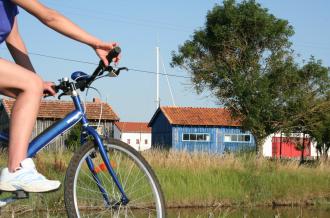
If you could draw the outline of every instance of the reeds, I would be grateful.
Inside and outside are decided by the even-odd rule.
[[[311,162],[301,166],[297,160],[271,160],[259,157],[251,153],[231,154],[221,155],[202,153],[193,153],[157,150],[146,151],[141,153],[150,164],[156,173],[162,187],[168,207],[214,206],[218,207],[225,206],[285,205],[306,204],[329,204],[330,192],[330,163],[325,161],[321,162]],[[66,169],[72,156],[72,152],[54,153],[44,151],[38,154],[35,160],[38,170],[48,178],[64,181]],[[27,205],[34,210],[46,209],[51,211],[58,210],[64,210],[63,186],[59,191],[42,195],[32,194],[30,200],[26,200],[13,204],[8,208],[15,208]],[[1,154],[0,159],[1,167],[6,165],[7,154]]]
[[[329,162],[310,162],[304,165],[300,165],[298,160],[274,160],[258,157],[252,153],[229,154],[221,155],[202,153],[192,153],[171,151],[151,150],[143,154],[155,170],[162,186],[169,206],[209,206],[222,205],[226,206],[241,205],[251,206],[255,205],[294,204],[304,204],[318,201],[330,196],[330,166]]]

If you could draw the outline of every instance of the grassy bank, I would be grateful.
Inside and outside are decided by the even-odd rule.
[[[161,183],[169,206],[182,206],[197,205],[201,206],[234,205],[244,205],[248,206],[261,205],[272,205],[303,204],[307,203],[314,204],[327,204],[327,198],[330,202],[330,163],[316,163],[300,166],[297,161],[273,161],[262,158],[258,158],[253,154],[218,156],[219,155],[176,153],[170,152],[168,153],[150,152],[145,155],[156,171],[159,177]]]
[[[266,205],[310,204],[329,207],[330,197],[330,163],[316,163],[299,166],[299,163],[295,161],[274,161],[258,158],[254,155],[249,154],[236,156],[232,155],[223,156],[202,154],[191,154],[179,152],[148,151],[143,154],[155,170],[164,192],[168,206],[173,207],[200,206],[234,206],[243,205],[247,206]],[[31,195],[32,199],[18,202],[7,207],[8,211],[12,209],[25,211],[28,210],[55,210],[64,208],[63,192],[63,188],[59,191],[54,193],[42,194],[35,194]],[[71,153],[56,154],[43,152],[36,159],[37,168],[48,177],[54,179],[58,179],[63,181],[66,168],[71,157]],[[4,167],[7,157],[3,154],[0,158],[0,164]]]

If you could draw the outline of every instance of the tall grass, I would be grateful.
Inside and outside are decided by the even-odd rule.
[[[284,204],[316,204],[329,205],[330,200],[330,162],[325,162],[308,164],[299,166],[299,161],[288,161],[268,160],[249,153],[245,154],[220,156],[201,153],[193,153],[153,150],[142,153],[155,171],[162,187],[166,200],[167,206],[172,207],[201,206],[246,206]],[[48,178],[64,181],[65,172],[72,154],[71,152],[57,153],[41,152],[35,160],[38,170]],[[42,210],[51,211],[64,209],[63,186],[58,192],[43,194],[31,194],[30,200],[20,201],[9,206],[5,210]],[[6,166],[6,154],[1,154],[0,159],[0,166]]]
[[[233,154],[223,156],[197,153],[175,152],[171,151],[167,152],[154,150],[144,154],[146,158],[156,171],[166,197],[168,206],[189,206],[193,205],[204,206],[229,205],[259,205],[316,203],[330,197],[330,164],[326,162],[308,164],[300,166],[298,161],[280,161],[268,160],[264,158],[259,158],[255,155],[250,153],[234,155]]]

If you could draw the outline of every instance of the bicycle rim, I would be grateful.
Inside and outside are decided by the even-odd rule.
[[[79,217],[163,217],[164,212],[162,194],[157,181],[152,171],[141,156],[130,149],[114,144],[106,144],[105,147],[107,151],[110,162],[130,202],[126,205],[118,204],[121,199],[121,194],[105,167],[99,151],[93,147],[86,152],[84,156],[80,159],[74,178],[73,187],[73,198],[76,212]],[[108,195],[110,204],[106,203],[92,174],[88,168],[86,162],[86,157],[93,157],[92,160],[103,188]]]

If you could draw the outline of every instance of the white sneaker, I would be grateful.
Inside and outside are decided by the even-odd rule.
[[[27,192],[46,192],[58,189],[61,184],[59,181],[51,180],[46,179],[42,174],[38,173],[36,169],[33,161],[30,157],[21,162],[21,167],[13,173],[9,173],[8,168],[1,169],[0,182],[0,190],[6,191],[10,191],[23,190]]]

